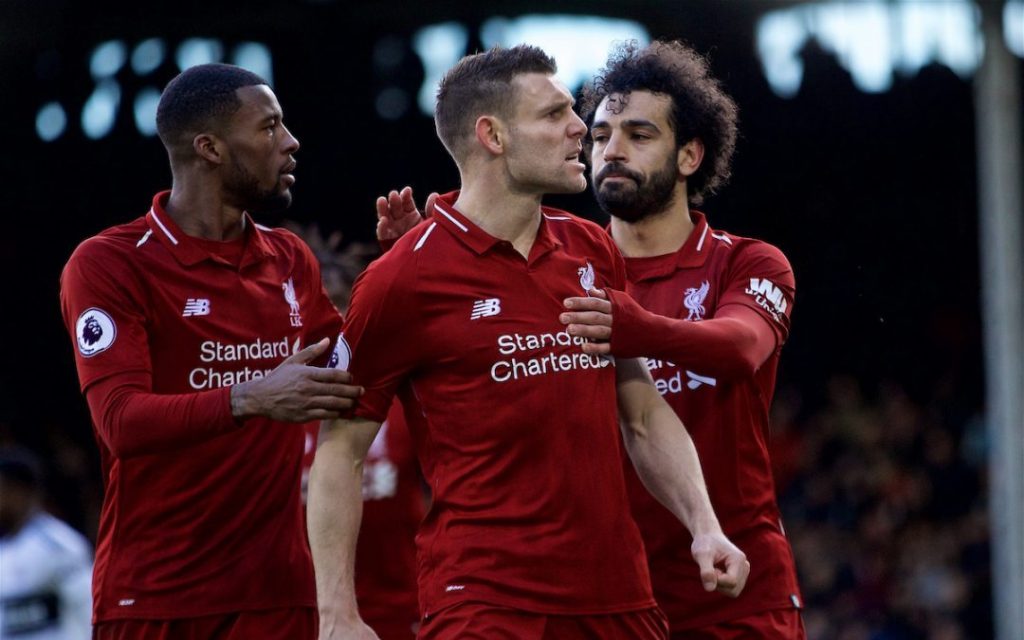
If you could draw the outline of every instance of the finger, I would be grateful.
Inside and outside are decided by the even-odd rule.
[[[351,382],[352,378],[351,373],[347,371],[339,369],[314,367],[305,372],[309,379],[316,382],[335,384],[347,384]]]
[[[610,314],[612,310],[611,303],[600,298],[588,297],[569,297],[562,302],[565,308],[575,311],[598,311],[603,313]]]
[[[435,205],[439,195],[437,192],[433,192],[428,195],[425,206],[425,217],[433,217],[435,209]]]
[[[376,208],[377,216],[380,222],[388,218],[388,199],[384,196],[379,196],[376,201]]]
[[[570,312],[560,314],[559,319],[564,324],[579,324],[612,328],[612,318],[611,314],[594,311],[586,312]]]
[[[611,352],[611,347],[609,343],[605,342],[599,343],[591,342],[587,342],[580,346],[583,352],[588,355],[609,355]]]
[[[357,385],[343,384],[334,384],[316,383],[302,390],[315,397],[324,396],[342,398],[359,398],[363,392],[363,387]]]
[[[328,338],[323,338],[318,342],[299,351],[283,361],[281,364],[306,364],[325,352],[330,342]]]
[[[393,191],[389,192],[388,199],[389,208],[388,215],[389,220],[396,220],[400,218],[403,212],[401,195],[397,191]]]
[[[612,333],[610,327],[597,325],[581,324],[569,324],[566,330],[569,335],[575,337],[580,337],[592,340],[609,341]]]
[[[406,186],[401,190],[400,195],[402,206],[401,210],[403,214],[409,214],[415,212],[416,208],[413,196],[413,192],[411,186]]]
[[[742,558],[734,557],[729,557],[726,562],[726,572],[719,572],[717,590],[733,597],[738,596],[743,589],[748,575],[749,575],[750,562]]]
[[[595,297],[600,299],[607,300],[608,298],[607,294],[604,290],[592,288],[587,292],[591,297]]]

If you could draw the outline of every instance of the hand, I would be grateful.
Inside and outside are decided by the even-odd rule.
[[[351,385],[351,374],[346,371],[308,366],[308,363],[325,352],[331,342],[326,338],[288,357],[264,378],[251,380],[231,386],[231,403],[232,413],[235,417],[243,418],[257,415],[284,422],[303,423],[315,420],[334,419],[339,417],[341,412],[352,407],[363,392],[362,387]]]
[[[604,290],[592,289],[588,291],[589,297],[573,297],[565,299],[564,306],[572,311],[563,313],[558,317],[563,324],[568,325],[566,329],[570,336],[587,338],[588,342],[581,346],[584,353],[595,355],[606,355],[610,353],[610,341],[612,333],[612,306]]]
[[[424,217],[416,208],[411,187],[405,186],[400,193],[393,190],[386,197],[382,196],[377,199],[376,204],[378,221],[377,226],[377,237],[378,241],[394,240],[400,237],[417,225]],[[438,193],[432,193],[428,196],[425,208],[427,218],[432,216]]]
[[[717,591],[731,597],[736,597],[742,592],[750,572],[750,564],[743,552],[737,548],[722,532],[711,534],[694,535],[691,551],[693,557],[700,567],[701,578],[705,591]]]

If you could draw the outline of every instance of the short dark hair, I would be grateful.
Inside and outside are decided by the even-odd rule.
[[[465,154],[465,143],[472,134],[472,125],[480,115],[489,114],[508,116],[510,107],[515,103],[510,98],[511,83],[517,75],[529,73],[554,74],[557,70],[555,60],[538,47],[527,45],[519,45],[509,48],[494,47],[484,52],[465,56],[445,74],[439,85],[435,110],[435,124],[438,136],[457,163]]]
[[[249,86],[268,85],[266,81],[257,74],[233,65],[213,63],[190,67],[171,80],[163,91],[157,108],[156,119],[158,135],[169,150],[190,142],[194,135],[212,126],[216,126],[235,113],[243,104],[236,94],[237,89]]]
[[[687,179],[688,197],[693,204],[700,204],[704,198],[726,183],[731,173],[731,161],[735,148],[737,133],[738,109],[734,101],[722,89],[719,81],[711,75],[707,60],[691,48],[678,41],[656,41],[642,48],[635,40],[620,45],[610,56],[606,66],[584,89],[581,98],[581,115],[588,125],[592,124],[595,111],[603,99],[611,94],[627,95],[633,91],[645,91],[670,97],[672,104],[669,117],[679,147],[696,138],[701,140],[705,149],[704,160],[694,174]]]

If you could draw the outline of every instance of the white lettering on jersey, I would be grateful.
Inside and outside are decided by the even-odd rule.
[[[114,343],[116,336],[116,326],[111,316],[100,308],[92,307],[82,312],[76,322],[76,334],[78,349],[83,357],[91,357],[107,349]]]
[[[182,315],[184,317],[201,316],[210,315],[210,300],[201,298],[187,298]]]
[[[781,322],[781,316],[785,313],[788,308],[788,303],[781,289],[768,279],[762,278],[751,278],[749,287],[745,291],[746,294],[753,296],[758,305],[770,313],[777,322]]]
[[[500,301],[498,298],[482,299],[474,302],[470,318],[472,320],[479,319],[485,317],[498,315],[501,311]]]
[[[693,391],[702,385],[700,384],[706,384],[710,386],[716,386],[717,382],[716,378],[698,375],[687,369],[686,374],[690,379],[686,386]]]

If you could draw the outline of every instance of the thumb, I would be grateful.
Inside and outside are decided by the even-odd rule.
[[[325,352],[330,343],[328,338],[323,338],[318,342],[307,347],[297,352],[283,361],[281,365],[288,364],[306,364]]]
[[[711,554],[708,552],[696,552],[693,556],[699,567],[701,579],[704,590],[710,592],[716,589],[718,580],[717,576],[717,572],[714,566]]]
[[[427,198],[424,209],[424,218],[429,218],[434,216],[435,209],[435,205],[436,201],[439,196],[438,192],[432,192]]]

